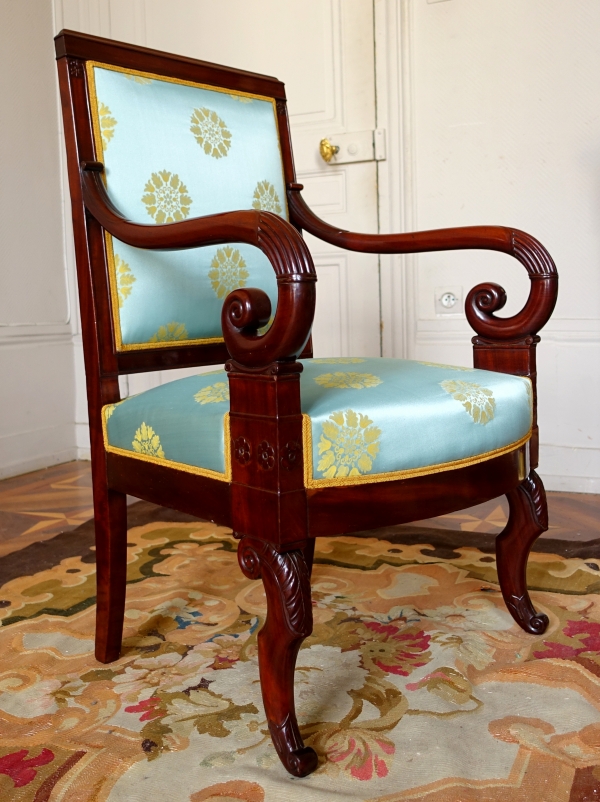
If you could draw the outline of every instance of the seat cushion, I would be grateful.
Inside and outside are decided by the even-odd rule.
[[[313,488],[389,480],[448,470],[479,462],[520,447],[530,438],[532,421],[532,387],[529,379],[490,371],[387,358],[336,358],[304,360],[301,378],[305,485]],[[229,393],[227,376],[223,369],[171,382],[103,408],[105,443],[108,450],[226,481],[230,480],[228,419]]]

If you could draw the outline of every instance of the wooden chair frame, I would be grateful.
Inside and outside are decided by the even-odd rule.
[[[283,84],[275,79],[64,30],[55,38],[65,128],[87,382],[96,530],[97,582],[96,657],[104,663],[120,657],[126,585],[126,493],[231,527],[240,540],[238,554],[241,570],[251,579],[262,577],[268,602],[268,618],[258,637],[260,677],[266,714],[274,744],[285,767],[294,775],[305,776],[317,766],[316,753],[303,745],[295,714],[293,685],[296,656],[302,642],[312,631],[310,578],[315,536],[347,533],[448,513],[506,493],[510,507],[508,524],[497,540],[497,566],[502,593],[510,613],[525,631],[541,634],[549,620],[534,610],[526,588],[526,561],[533,542],[548,526],[544,488],[537,474],[538,432],[535,417],[537,332],[549,319],[556,301],[559,277],[547,251],[529,234],[503,227],[482,226],[390,235],[364,235],[339,230],[316,217],[301,198],[302,185],[296,183]],[[501,286],[485,282],[473,288],[466,299],[466,315],[474,331],[474,367],[530,377],[534,390],[534,426],[531,441],[517,450],[468,467],[407,479],[346,487],[304,488],[298,355],[310,355],[309,337],[315,308],[315,267],[301,235],[302,229],[336,246],[360,252],[393,254],[462,249],[486,249],[510,254],[523,264],[532,283],[524,309],[508,319],[494,316],[507,299]],[[88,60],[275,98],[291,223],[264,211],[247,210],[213,215],[165,225],[141,225],[128,222],[109,201],[94,146],[85,64]],[[270,260],[278,282],[278,305],[272,327],[260,337],[256,330],[270,318],[270,304],[264,292],[252,288],[233,291],[225,300],[222,317],[224,343],[174,346],[122,352],[115,348],[104,231],[128,244],[146,249],[180,249],[203,245],[242,242],[258,246]],[[101,407],[120,401],[119,374],[225,363],[229,373],[232,482],[223,482],[105,451],[102,430]]]

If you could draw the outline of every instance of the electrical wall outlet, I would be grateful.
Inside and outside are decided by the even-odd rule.
[[[446,316],[453,315],[459,316],[463,314],[463,290],[462,286],[446,286],[435,288],[434,298],[435,304],[435,311],[437,315],[442,315]]]

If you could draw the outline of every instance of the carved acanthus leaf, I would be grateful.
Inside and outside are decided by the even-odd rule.
[[[527,495],[531,501],[537,522],[545,532],[548,528],[548,515],[547,506],[545,502],[545,493],[540,480],[536,472],[532,470],[521,486],[523,490]]]
[[[265,569],[269,572],[282,602],[282,606],[289,629],[292,634],[305,637],[312,631],[312,612],[310,588],[310,576],[303,552],[298,550],[283,553],[279,553],[271,544],[251,538],[244,537],[238,546],[238,558],[241,569],[250,578],[255,579],[262,575],[264,581],[268,581],[264,574]]]
[[[83,78],[83,67],[81,61],[73,59],[68,61],[69,65],[69,72],[72,77],[77,78]]]

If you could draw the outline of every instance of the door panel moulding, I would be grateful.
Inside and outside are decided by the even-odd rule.
[[[380,233],[406,232],[416,229],[416,200],[414,182],[414,126],[412,72],[412,21],[410,0],[374,0],[377,128],[384,128],[387,132],[387,160],[378,163],[378,178]],[[381,256],[382,355],[406,358],[413,356],[415,348],[416,271],[417,255]]]

